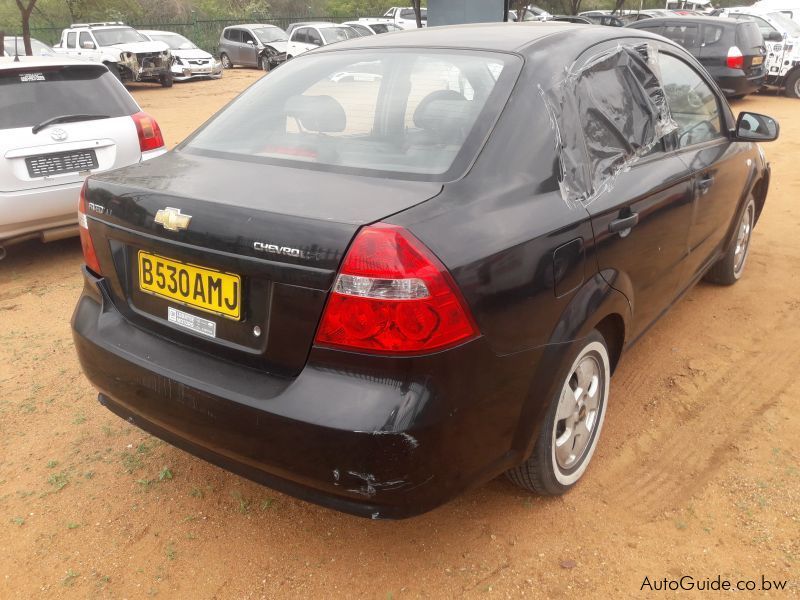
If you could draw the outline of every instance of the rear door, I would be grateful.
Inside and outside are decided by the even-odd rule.
[[[585,97],[593,89],[595,101],[587,104],[580,117],[582,130],[594,141],[587,141],[588,165],[600,173],[595,179],[607,188],[588,201],[586,208],[590,214],[597,247],[598,267],[609,284],[627,295],[633,309],[633,335],[637,336],[669,306],[679,292],[688,250],[687,244],[692,207],[692,180],[690,172],[671,149],[666,140],[659,140],[644,157],[632,163],[629,169],[616,172],[615,178],[604,176],[608,157],[640,144],[641,137],[634,134],[649,117],[637,100],[641,96],[621,64],[614,69],[582,73],[578,93]],[[589,61],[602,50],[613,52],[620,40],[590,50],[580,61]],[[638,39],[629,43],[640,47],[642,42]],[[624,111],[613,110],[620,106],[627,107]]]
[[[728,137],[723,99],[718,97],[706,75],[678,55],[664,51],[659,54],[661,72],[672,116],[678,125],[675,140],[677,154],[693,176],[693,212],[689,236],[689,256],[687,262],[687,276],[691,280],[708,264],[726,235],[744,189],[748,171],[741,155],[735,152],[735,146]]]

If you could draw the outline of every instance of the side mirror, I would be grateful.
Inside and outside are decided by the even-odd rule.
[[[248,40],[246,43],[249,45],[253,46],[254,44],[253,40]]]
[[[95,49],[95,44],[91,41],[86,41],[82,42],[81,47],[84,49],[90,50]]]
[[[780,32],[773,30],[763,38],[767,41],[774,42],[779,42],[783,41],[783,36]]]
[[[738,117],[736,127],[736,139],[742,141],[750,141],[763,142],[776,140],[779,134],[779,125],[777,121],[771,117],[755,113],[745,112],[741,112]]]

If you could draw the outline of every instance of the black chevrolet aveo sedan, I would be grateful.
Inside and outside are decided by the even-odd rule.
[[[699,279],[732,285],[742,275],[754,226],[764,206],[771,172],[756,141],[776,139],[779,125],[769,117],[744,112],[736,121],[720,90],[694,58],[667,39],[636,31],[579,24],[480,24],[417,30],[347,41],[297,58],[256,82],[173,151],[154,161],[89,178],[81,194],[79,218],[85,261],[85,286],[71,322],[80,362],[105,407],[148,432],[215,464],[292,495],[361,516],[396,519],[422,513],[503,472],[526,489],[546,494],[563,494],[581,478],[597,446],[609,398],[610,380],[622,352]]]

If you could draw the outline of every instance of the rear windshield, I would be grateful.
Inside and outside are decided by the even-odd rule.
[[[275,164],[287,164],[337,172],[351,172],[436,181],[445,181],[472,161],[506,101],[522,63],[516,56],[489,52],[418,50],[333,51],[294,59],[255,84],[184,144],[184,149],[195,153]]]
[[[737,34],[738,40],[737,44],[743,48],[754,48],[764,46],[764,40],[757,24],[751,20],[737,24]]]
[[[130,115],[138,111],[136,104],[121,84],[105,67],[83,65],[66,67],[10,70],[0,71],[0,129],[31,127],[53,117],[69,115],[102,115],[110,117],[117,117]]]
[[[400,13],[400,18],[405,19],[409,19],[413,20],[416,19],[416,15],[414,9],[402,9]],[[427,11],[425,7],[420,10],[421,20],[427,20]]]

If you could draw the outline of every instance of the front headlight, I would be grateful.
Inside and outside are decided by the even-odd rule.
[[[120,60],[124,62],[131,60],[133,58],[133,54],[130,52],[124,51],[120,53]]]

